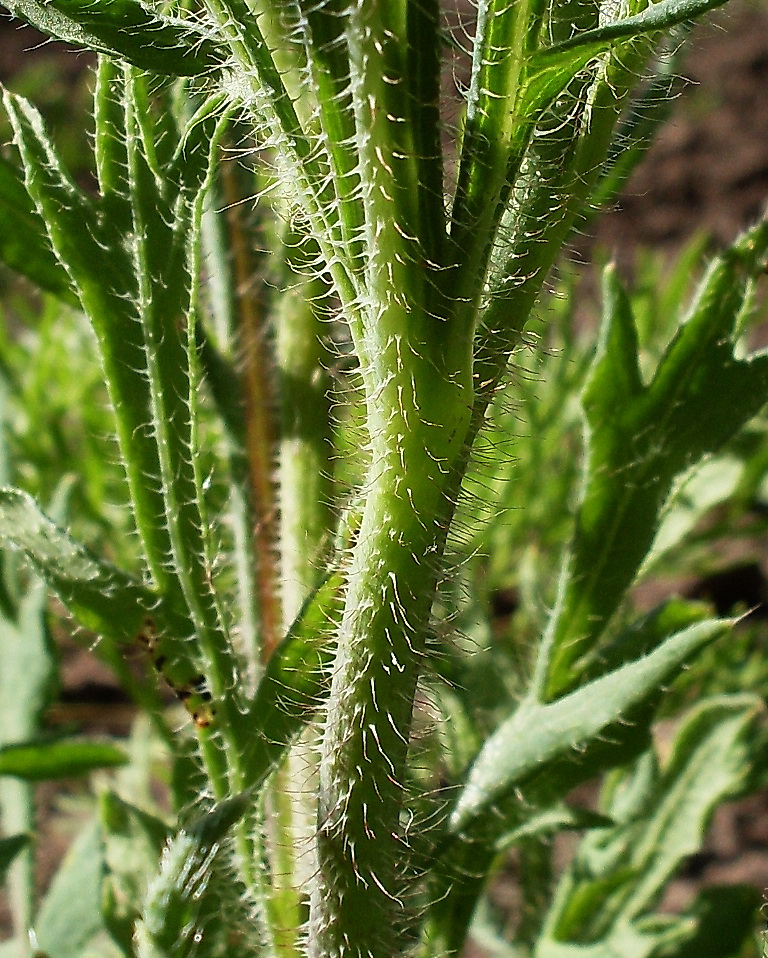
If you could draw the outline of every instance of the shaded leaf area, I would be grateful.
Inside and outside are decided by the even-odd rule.
[[[53,253],[47,238],[45,226],[25,187],[23,174],[10,162],[0,155],[0,259],[14,271],[24,276],[38,286],[72,305],[76,305],[78,301],[72,290],[69,276]]]
[[[13,749],[34,740],[39,734],[45,710],[55,696],[58,672],[46,614],[46,594],[42,583],[14,561],[15,557],[4,551],[0,556],[0,696],[4,704],[3,720],[0,724],[0,750],[12,773],[15,760],[25,758]],[[15,929],[28,929],[35,911],[35,886],[34,836],[38,811],[35,800],[34,776],[10,774],[0,777],[0,827],[8,839],[3,844],[2,866],[3,880],[12,856],[15,861],[8,880],[12,919]],[[4,392],[0,397],[0,474],[5,481],[13,469],[6,445],[9,410]],[[56,512],[62,508],[64,496],[57,495],[51,504]],[[30,841],[19,841],[24,834],[29,836]]]
[[[6,875],[8,869],[20,852],[28,846],[31,840],[29,835],[23,834],[10,836],[0,839],[0,885],[4,884]]]

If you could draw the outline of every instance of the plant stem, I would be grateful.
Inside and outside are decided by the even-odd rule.
[[[323,547],[327,552],[329,530],[333,528],[333,499],[330,380],[326,371],[330,356],[324,342],[325,333],[322,310],[328,306],[329,288],[325,278],[302,275],[301,263],[296,261],[297,255],[306,259],[306,238],[291,230],[284,242],[286,253],[285,274],[281,279],[283,291],[276,309],[276,349],[280,383],[281,431],[279,461],[281,570],[280,575],[283,621],[289,624],[296,618],[306,597],[317,584]]]
[[[451,507],[448,493],[468,425],[469,409],[466,384],[458,374],[446,375],[403,344],[402,351],[409,361],[398,361],[401,341],[393,337],[380,360],[393,372],[377,391],[369,392],[368,406],[373,454],[360,533],[351,560],[348,593],[340,632],[321,758],[318,833],[319,874],[313,894],[310,921],[310,955],[398,955],[405,910],[402,865],[408,847],[400,823],[413,702],[426,644],[427,630],[444,540],[444,520]]]
[[[259,602],[260,654],[263,663],[268,660],[280,638],[281,622],[277,583],[277,567],[275,553],[277,538],[277,505],[272,477],[275,448],[274,422],[275,406],[272,390],[272,363],[269,353],[262,291],[255,275],[256,265],[242,220],[241,193],[237,186],[235,173],[230,164],[221,164],[222,181],[227,203],[227,223],[229,229],[233,279],[237,296],[238,327],[244,367],[243,378],[246,441],[253,542],[255,557],[255,579]]]

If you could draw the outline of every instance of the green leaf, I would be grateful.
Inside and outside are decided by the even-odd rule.
[[[525,78],[520,95],[520,116],[527,116],[542,111],[565,87],[577,73],[583,69],[594,59],[609,50],[620,42],[666,30],[697,17],[723,4],[727,0],[661,0],[648,5],[641,13],[614,21],[593,29],[577,32],[569,39],[539,50],[527,60]]]
[[[99,310],[107,316],[115,312],[122,315],[126,310],[125,297],[131,286],[130,263],[120,244],[113,243],[114,237],[101,217],[97,199],[87,196],[68,178],[47,136],[40,113],[25,100],[3,91],[5,109],[11,123],[23,164],[26,188],[36,207],[38,216],[46,225],[50,241],[58,260],[63,264],[73,280],[84,308],[89,313]]]
[[[724,800],[735,795],[744,784],[753,759],[755,719],[762,705],[755,696],[738,695],[706,701],[692,711],[677,733],[669,762],[660,774],[653,754],[646,754],[629,773],[617,773],[607,782],[600,808],[617,822],[615,826],[585,838],[574,861],[565,873],[546,922],[543,941],[580,943],[601,941],[606,949],[617,953],[620,936],[631,926],[644,938],[653,937],[655,917],[651,911],[682,861],[701,847],[712,811]],[[689,917],[683,919],[688,926],[694,927]]]
[[[4,884],[7,871],[15,858],[30,842],[30,836],[23,834],[6,837],[0,840],[0,885]]]
[[[504,835],[526,829],[527,822],[553,813],[575,786],[609,769],[622,766],[646,752],[651,743],[651,726],[667,680],[680,669],[680,661],[665,672],[663,660],[670,651],[675,658],[675,639],[707,642],[718,635],[718,622],[703,622],[700,604],[672,602],[639,622],[607,651],[605,666],[618,670],[593,681],[553,705],[532,705],[529,701],[489,738],[469,773],[470,786],[474,776],[488,775],[487,784],[500,789],[487,804],[479,794],[479,806],[468,810],[465,823],[454,824],[458,808],[448,820],[447,829],[437,829],[429,856],[434,862],[430,923],[446,950],[452,951],[460,947]],[[640,676],[632,667],[659,669],[660,679],[646,673],[647,687],[611,717],[600,713],[614,693],[626,694],[630,688],[617,689],[611,679],[623,682]],[[506,769],[521,758],[509,782],[501,781]],[[645,656],[628,666],[620,667],[629,656]],[[597,720],[590,730],[582,723]],[[548,711],[563,702],[562,710]],[[679,633],[667,639],[675,628]],[[608,722],[598,728],[604,717]],[[664,640],[672,644],[666,650]],[[459,794],[459,806],[465,799]]]
[[[726,620],[713,620],[690,627],[670,637],[648,655],[621,667],[550,704],[542,704],[529,699],[524,701],[511,717],[487,740],[470,770],[466,784],[460,793],[449,821],[450,831],[458,833],[503,797],[522,785],[529,777],[543,772],[547,764],[599,737],[604,729],[655,692],[699,649],[727,632],[732,623]]]
[[[131,255],[131,233],[115,234],[115,225],[124,226],[124,205],[109,191],[100,199],[87,196],[68,179],[46,134],[40,115],[28,102],[4,92],[4,102],[24,165],[27,189],[47,227],[52,246],[69,273],[98,340],[104,372],[115,417],[123,461],[129,483],[137,528],[142,538],[148,565],[159,589],[165,593],[173,591],[174,583],[166,564],[170,549],[161,494],[157,444],[151,429],[150,394],[146,373],[147,360],[140,318],[137,312],[138,287]],[[108,162],[103,158],[104,138],[97,136],[100,174],[116,187],[107,169],[113,172],[118,161]]]
[[[632,866],[638,876],[632,894],[624,903],[623,914],[638,917],[654,904],[682,861],[701,847],[712,812],[725,800],[736,796],[745,783],[753,755],[755,722],[763,707],[759,699],[750,695],[736,695],[703,702],[693,709],[676,735],[672,753],[665,767],[656,793],[645,808],[645,822],[630,845]]]
[[[173,76],[193,76],[209,74],[219,69],[226,57],[212,35],[187,21],[160,15],[135,0],[23,0],[2,0],[12,14],[25,20],[50,36],[125,60],[143,69]]]
[[[103,851],[100,839],[98,822],[93,821],[78,837],[67,853],[42,904],[34,929],[40,951],[52,958],[82,958],[85,946],[103,927],[101,915],[101,886],[104,869]]]
[[[608,955],[624,958],[650,958],[658,954],[676,954],[676,949],[692,932],[692,922],[670,915],[657,918],[650,927],[643,927],[640,923],[617,928],[615,933],[609,942],[602,940],[595,943],[580,943],[562,942],[545,937],[540,938],[536,943],[534,958],[604,958]]]
[[[135,922],[139,915],[149,882],[156,872],[162,849],[170,831],[165,823],[119,798],[115,793],[107,791],[100,796],[100,815],[102,826],[107,871],[103,889],[103,907],[104,919],[114,940],[120,945],[126,955],[133,955],[132,942]]]
[[[250,746],[244,766],[248,771],[250,784],[257,785],[263,782],[279,764],[293,740],[312,718],[320,707],[330,682],[329,672],[335,649],[335,626],[338,621],[346,576],[344,572],[336,570],[327,576],[307,599],[289,631],[270,659],[251,707],[251,726]]]
[[[98,559],[45,516],[31,497],[18,490],[0,490],[0,540],[9,546],[23,551],[35,569],[56,593],[80,624],[89,630],[112,639],[142,643],[156,668],[196,719],[208,707],[195,692],[201,681],[200,669],[194,657],[195,650],[188,639],[193,630],[186,614],[160,595],[123,571]]]
[[[0,748],[0,775],[14,776],[29,781],[36,781],[85,775],[96,769],[120,766],[127,763],[128,758],[124,751],[109,743],[65,740],[66,741],[16,743]]]
[[[660,517],[660,524],[650,550],[644,560],[640,574],[644,574],[661,558],[685,539],[694,529],[699,521],[714,507],[729,500],[737,490],[745,471],[745,463],[735,456],[721,455],[694,467],[692,474],[684,477],[679,487],[674,490]]]
[[[220,802],[208,812],[180,830],[170,840],[163,854],[160,870],[150,882],[142,908],[134,940],[138,958],[184,958],[199,953],[199,939],[206,941],[214,921],[223,917],[211,913],[211,898],[216,894],[215,881],[211,881],[211,874],[228,832],[243,816],[254,799],[250,789],[234,797]],[[229,902],[230,915],[233,903]]]
[[[641,12],[632,16],[621,18],[597,28],[579,33],[569,39],[553,45],[537,53],[537,59],[545,60],[549,57],[555,57],[565,51],[574,51],[586,47],[595,55],[617,41],[631,38],[646,33],[666,30],[680,23],[695,19],[725,3],[727,0],[659,0],[659,2],[651,3]]]
[[[96,558],[43,514],[33,499],[21,490],[3,489],[0,493],[0,539],[8,546],[23,551],[42,578],[46,580],[80,623],[91,631],[119,638],[133,638],[139,633],[148,614],[156,615],[157,596],[126,573]]]
[[[697,923],[697,932],[676,953],[676,958],[729,958],[745,954],[745,950],[755,938],[758,929],[762,923],[760,915],[764,895],[754,886],[736,885],[703,888],[689,912]]]
[[[53,253],[49,242],[45,225],[30,198],[24,185],[23,177],[13,164],[0,156],[0,258],[9,268],[22,275],[40,287],[72,305],[77,305],[78,301],[72,290],[70,278]]]
[[[768,354],[739,360],[735,354],[735,327],[768,244],[768,222],[744,236],[712,266],[702,284],[690,314],[670,344],[647,386],[640,377],[636,326],[631,305],[612,268],[605,271],[604,320],[597,352],[582,398],[588,429],[588,449],[585,485],[570,554],[566,562],[560,594],[539,668],[542,697],[550,699],[576,684],[585,659],[629,588],[652,545],[663,509],[677,477],[724,444],[768,400]]]
[[[552,835],[560,832],[609,827],[613,821],[608,817],[588,809],[571,806],[565,803],[561,803],[530,816],[519,826],[504,834],[495,843],[495,852],[503,852],[527,837]]]
[[[220,627],[212,620],[204,522],[195,458],[196,416],[194,366],[194,317],[192,308],[193,210],[197,193],[180,190],[167,196],[151,166],[155,163],[154,142],[160,131],[138,107],[128,114],[128,161],[131,202],[134,218],[134,269],[138,284],[138,303],[146,349],[146,365],[150,394],[151,424],[156,439],[165,516],[176,574],[199,636],[207,629],[215,631]],[[147,96],[145,77],[133,75],[126,89],[128,104]],[[208,150],[203,151],[204,160],[209,158]]]

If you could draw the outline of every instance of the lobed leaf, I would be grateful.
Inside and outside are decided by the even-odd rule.
[[[768,353],[740,360],[735,354],[735,329],[761,258],[768,249],[768,221],[747,234],[713,265],[703,282],[691,313],[668,347],[648,385],[640,376],[636,327],[631,305],[612,268],[606,270],[604,320],[597,352],[582,398],[588,430],[585,484],[574,537],[561,581],[561,593],[549,627],[537,678],[544,698],[550,699],[576,684],[587,654],[601,634],[652,547],[662,512],[677,477],[724,444],[768,399]]]
[[[600,942],[610,952],[617,948],[620,940],[630,928],[652,950],[658,931],[652,910],[681,862],[700,848],[711,813],[724,799],[732,796],[744,785],[754,750],[753,729],[761,704],[755,696],[739,695],[708,700],[692,711],[678,731],[667,767],[660,773],[652,752],[645,755],[629,773],[616,773],[606,786],[600,808],[617,822],[615,826],[592,834],[584,840],[574,861],[564,875],[550,911],[539,946],[542,955],[548,955],[552,945]],[[663,933],[687,937],[695,927],[686,915],[676,927],[663,925]]]

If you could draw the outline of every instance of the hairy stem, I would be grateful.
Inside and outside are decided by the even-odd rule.
[[[400,824],[413,701],[425,651],[428,622],[440,567],[445,517],[450,514],[453,473],[469,424],[469,389],[460,369],[448,375],[423,358],[426,343],[419,349],[392,336],[380,358],[391,374],[368,396],[368,414],[373,452],[366,490],[367,496],[358,540],[353,553],[322,751],[318,819],[319,874],[314,891],[310,921],[310,953],[315,956],[399,954],[405,909],[402,864],[407,855],[407,839]]]

